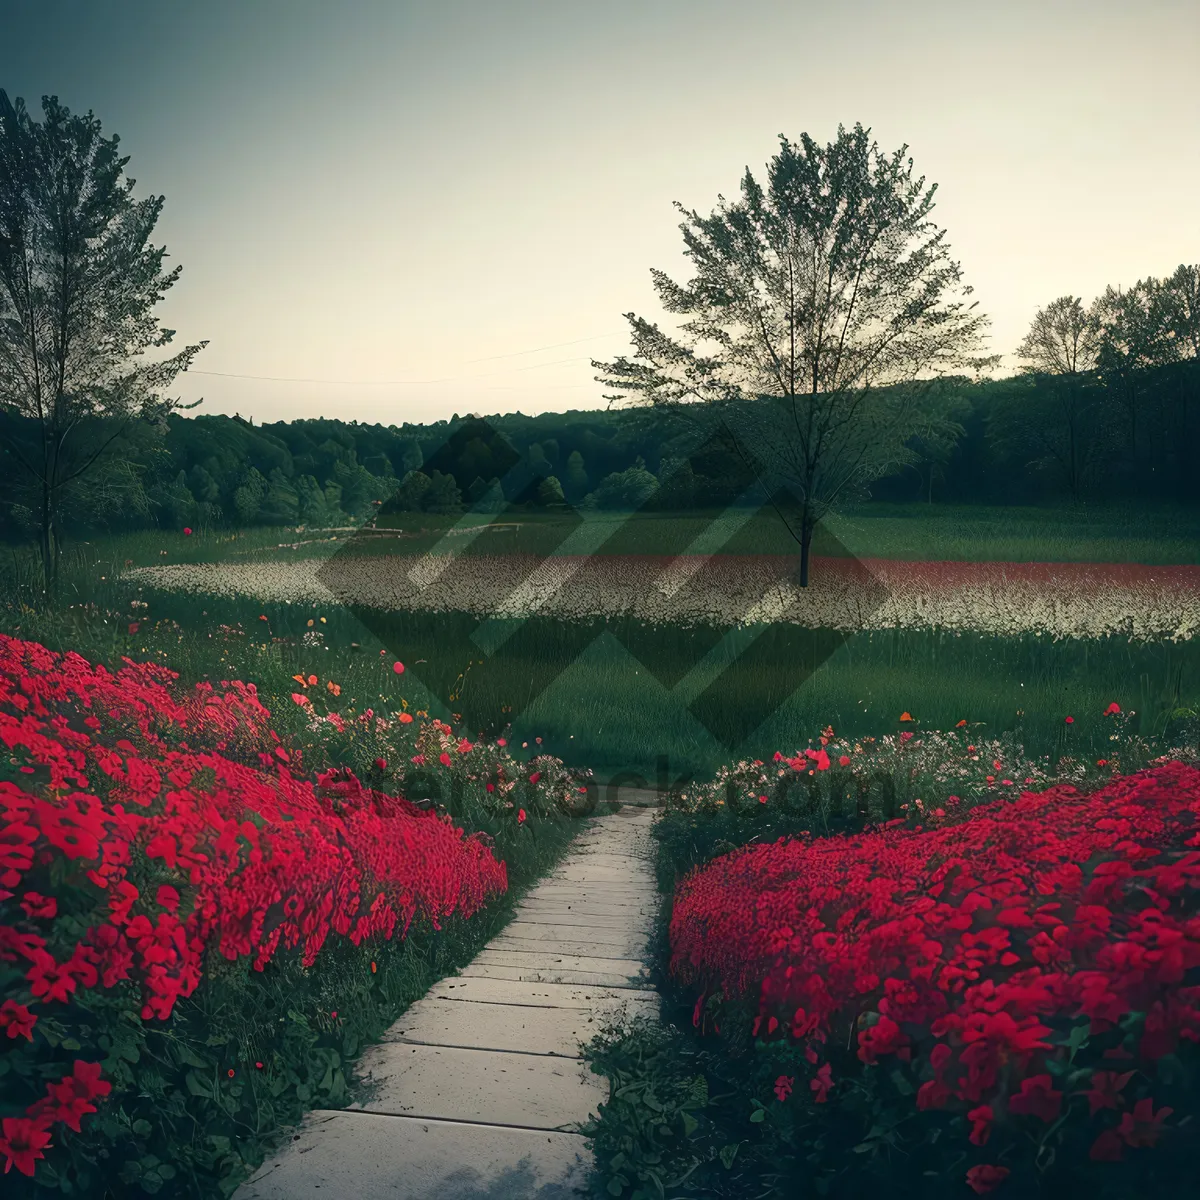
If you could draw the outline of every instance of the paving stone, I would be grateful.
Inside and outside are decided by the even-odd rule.
[[[428,997],[457,1001],[538,1007],[608,1011],[625,1003],[659,1005],[659,995],[639,988],[597,987],[542,983],[526,983],[512,980],[462,976],[441,979],[428,993]]]
[[[236,1192],[233,1200],[387,1200],[564,1200],[587,1195],[587,1178],[592,1172],[590,1152],[582,1135],[382,1115],[353,1111],[318,1111],[310,1114],[281,1154],[269,1161]]]
[[[560,936],[575,939],[585,938],[599,945],[611,945],[630,940],[641,940],[649,924],[639,925],[631,921],[623,928],[597,926],[590,928],[559,923],[540,922],[518,919],[509,923],[500,936],[519,938],[525,940],[552,940]],[[581,934],[580,928],[587,930]]]
[[[493,979],[508,980],[542,983],[560,983],[593,986],[636,987],[640,979],[648,989],[648,970],[643,970],[635,975],[627,975],[620,971],[580,970],[563,967],[549,968],[534,968],[511,965],[475,962],[463,970],[461,975]]]
[[[387,1042],[368,1047],[357,1064],[356,1075],[371,1086],[372,1096],[349,1107],[354,1110],[519,1126],[529,1128],[572,1131],[609,1098],[607,1081],[590,1073],[580,1061],[528,1054]]]
[[[563,1008],[551,1009],[528,1006],[440,999],[427,996],[412,1006],[388,1032],[384,1040],[502,1051],[519,1052],[578,1059],[580,1043],[590,1040],[599,1029],[595,1011],[587,1008]]]
[[[487,950],[520,953],[526,952],[551,954],[557,957],[567,956],[606,957],[640,961],[644,954],[649,939],[643,938],[638,940],[628,939],[618,944],[600,944],[583,938],[574,940],[561,936],[551,939],[528,939],[517,936],[510,937],[503,935],[488,945]]]
[[[555,925],[565,925],[576,928],[621,930],[631,928],[650,928],[653,922],[651,912],[642,913],[637,911],[620,913],[612,911],[600,912],[584,904],[574,908],[561,903],[547,904],[537,905],[523,905],[516,909],[513,923]]]
[[[611,973],[620,972],[632,975],[644,969],[640,959],[595,954],[591,955],[571,955],[521,950],[495,949],[485,949],[479,953],[473,961],[482,965],[521,965],[536,969],[596,970]]]

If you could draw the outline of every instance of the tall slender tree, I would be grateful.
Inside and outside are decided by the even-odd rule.
[[[949,258],[944,232],[927,219],[937,187],[915,179],[906,146],[884,156],[860,124],[822,148],[806,132],[797,146],[780,134],[781,150],[769,163],[766,192],[746,168],[740,202],[729,204],[719,195],[719,209],[706,219],[675,204],[687,218],[680,228],[697,277],[684,287],[652,269],[653,283],[666,311],[692,317],[681,329],[686,344],[629,312],[636,361],[592,362],[600,382],[620,390],[605,399],[699,409],[727,435],[771,497],[785,491],[794,498],[791,518],[775,505],[800,550],[800,583],[807,586],[810,546],[817,523],[837,504],[864,490],[867,483],[917,455],[906,443],[915,434],[942,420],[924,383],[946,370],[990,367],[999,359],[976,356],[988,321],[973,302],[950,298],[962,282],[960,266]]]
[[[130,361],[171,341],[175,331],[160,328],[150,311],[182,271],[162,272],[165,249],[148,246],[164,197],[132,200],[133,179],[121,179],[128,157],[117,158],[118,137],[104,139],[95,116],[75,117],[53,97],[42,97],[44,123],[33,121],[20,97],[13,105],[0,89],[0,404],[14,417],[23,435],[7,448],[23,470],[31,497],[47,593],[53,595],[63,533],[62,512],[72,488],[111,465],[114,451],[133,423],[144,419],[164,425],[167,413],[182,405],[159,395],[208,342],[192,345],[164,361],[135,363]]]

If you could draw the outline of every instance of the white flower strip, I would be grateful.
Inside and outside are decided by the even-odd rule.
[[[834,559],[814,561],[807,589],[795,584],[796,559],[762,556],[629,556],[435,555],[414,562],[409,556],[344,556],[290,562],[187,564],[143,568],[125,573],[143,584],[197,593],[252,597],[266,602],[342,602],[390,610],[471,612],[481,617],[528,617],[536,613],[570,621],[621,615],[652,623],[725,627],[774,621],[843,631],[928,628],[1006,634],[1034,633],[1055,639],[1124,636],[1137,640],[1190,640],[1200,628],[1200,567],[1099,564],[910,563],[901,561]]]

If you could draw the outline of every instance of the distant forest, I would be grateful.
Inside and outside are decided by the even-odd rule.
[[[132,427],[112,468],[72,495],[67,528],[77,535],[100,530],[264,525],[326,527],[363,520],[382,511],[497,511],[512,505],[666,509],[711,508],[734,504],[754,482],[745,463],[727,445],[700,440],[692,423],[666,411],[628,408],[531,416],[459,417],[431,424],[388,425],[316,419],[254,425],[241,417],[172,414],[163,426]],[[1191,358],[1102,381],[1094,375],[1025,374],[994,381],[952,380],[945,386],[955,432],[933,444],[912,443],[920,460],[872,483],[874,500],[1021,505],[1135,500],[1196,505],[1200,498],[1195,448],[1200,444],[1200,360]],[[8,415],[0,432],[0,527],[10,539],[33,534],[32,514],[5,485],[16,477],[15,464],[3,464],[3,449],[25,434]]]

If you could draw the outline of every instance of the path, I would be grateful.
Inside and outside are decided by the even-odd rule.
[[[320,1110],[310,1113],[286,1146],[235,1193],[234,1200],[383,1200],[563,1200],[584,1194],[591,1156],[583,1136],[573,1131],[607,1098],[607,1083],[579,1060],[579,1043],[592,1037],[604,1014],[622,1006],[657,1016],[659,999],[646,981],[646,944],[656,906],[649,829],[656,810],[627,805],[615,814],[590,819],[556,870],[526,895],[510,924],[458,976],[446,978],[403,1014],[381,1043],[365,1050],[356,1068],[371,1089],[371,1097],[347,1110]]]

